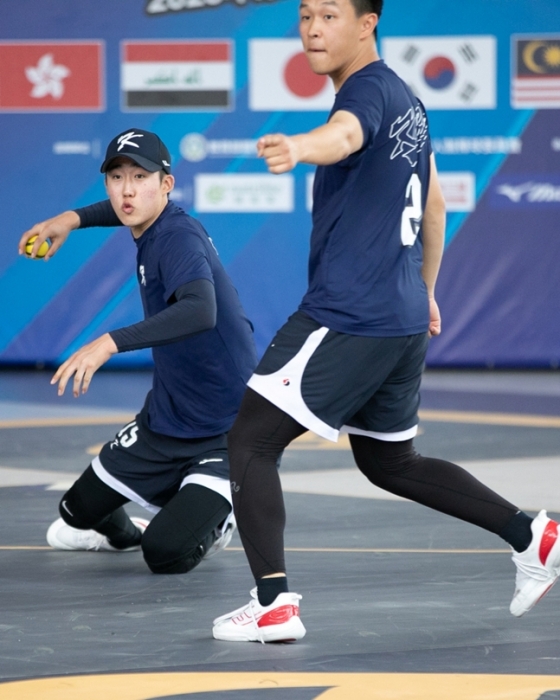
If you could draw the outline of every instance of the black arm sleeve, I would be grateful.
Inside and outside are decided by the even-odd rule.
[[[208,279],[199,279],[181,286],[177,289],[168,308],[145,320],[135,324],[115,330],[109,333],[117,346],[119,352],[121,352],[162,345],[182,340],[187,337],[213,328],[216,323],[217,310],[214,286]]]
[[[116,214],[109,200],[105,200],[80,208],[74,210],[78,215],[80,219],[80,224],[79,228],[100,227],[107,227],[122,226],[122,223]]]

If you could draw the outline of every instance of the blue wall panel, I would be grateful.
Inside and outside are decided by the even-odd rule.
[[[197,174],[267,174],[264,165],[242,144],[274,130],[292,134],[323,123],[328,110],[302,110],[258,111],[251,108],[250,40],[298,37],[296,0],[216,4],[192,10],[193,0],[49,0],[4,0],[0,5],[0,201],[3,218],[3,254],[0,265],[0,364],[57,364],[77,347],[107,330],[139,320],[142,313],[135,288],[134,247],[125,228],[74,232],[62,250],[46,264],[17,257],[16,245],[23,231],[42,218],[103,198],[104,188],[99,168],[107,141],[124,128],[137,127],[158,131],[171,150],[176,181],[175,201],[201,220],[212,237],[254,323],[259,352],[296,306],[305,288],[310,218],[306,193],[312,167],[299,165],[294,172],[294,208],[287,213],[251,211],[251,196],[265,200],[261,185],[236,212],[196,211]],[[380,49],[388,55],[397,40],[440,59],[449,54],[459,77],[471,86],[464,101],[428,109],[436,158],[450,198],[454,196],[453,176],[457,174],[460,203],[450,206],[446,252],[437,293],[444,319],[444,334],[432,343],[428,361],[435,366],[557,366],[559,357],[558,311],[555,264],[560,216],[560,100],[543,106],[512,104],[511,92],[518,41],[534,40],[526,55],[543,68],[553,94],[560,79],[560,5],[557,0],[473,0],[469,2],[386,0],[380,31]],[[231,41],[233,77],[231,110],[200,109],[124,111],[121,90],[122,41],[171,41]],[[69,90],[60,98],[31,96],[34,83],[24,69],[40,67],[37,50],[43,45],[56,66],[64,63],[50,47],[66,43],[100,44],[104,67],[97,77],[104,100],[91,112],[78,105],[70,90],[72,75],[58,81]],[[443,49],[449,40],[480,52],[489,41],[495,48],[495,72],[482,62],[465,61]],[[184,137],[190,134],[202,136],[208,150],[197,161],[186,155]],[[148,351],[114,357],[112,365],[139,366],[151,362]],[[495,86],[494,105],[475,108],[467,101],[481,95],[490,80]],[[417,87],[425,90],[430,78],[426,63],[419,67]],[[94,70],[81,85],[89,97],[96,88]],[[473,186],[473,202],[469,205],[463,188]],[[21,46],[27,46],[29,61],[20,62]],[[454,84],[437,90],[451,95]],[[79,77],[80,66],[67,67]]]

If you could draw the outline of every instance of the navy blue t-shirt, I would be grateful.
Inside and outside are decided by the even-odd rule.
[[[383,61],[379,60],[354,73],[345,81],[336,97],[331,115],[340,110],[348,111],[359,118],[365,140],[361,149],[337,164],[317,167],[314,184],[313,225],[309,266],[309,286],[299,308],[320,323],[338,332],[366,336],[407,336],[427,331],[429,318],[427,291],[421,275],[422,257],[421,219],[426,200],[429,181],[431,148],[426,115],[423,107],[407,86]]]
[[[181,438],[198,438],[221,434],[229,430],[235,418],[248,380],[256,364],[256,355],[251,324],[246,317],[233,284],[224,269],[210,239],[201,224],[170,201],[155,222],[137,240],[137,271],[145,317],[150,317],[167,308],[169,300],[180,286],[199,279],[206,279],[214,283],[217,306],[217,322],[215,328],[177,342],[152,348],[154,367],[153,387],[147,402],[149,427],[155,432]]]

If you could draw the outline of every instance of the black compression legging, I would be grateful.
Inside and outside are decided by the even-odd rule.
[[[231,507],[226,498],[214,491],[199,484],[188,483],[155,515],[141,538],[137,529],[122,507],[129,500],[104,483],[89,466],[66,494],[62,497],[59,507],[60,514],[66,523],[78,529],[93,529],[107,536],[111,544],[121,549],[135,544],[141,544],[145,560],[152,572],[165,574],[186,573],[198,565],[215,539],[214,530],[230,515]]]
[[[307,429],[255,392],[247,389],[238,417],[228,437],[234,509],[240,534],[255,579],[285,571],[283,536],[285,521],[285,512],[278,470],[279,460],[285,447]],[[359,468],[371,482],[390,492],[479,526],[496,534],[500,534],[519,509],[489,489],[457,465],[441,460],[423,457],[415,452],[411,440],[400,442],[388,442],[360,436],[350,436],[354,456]]]

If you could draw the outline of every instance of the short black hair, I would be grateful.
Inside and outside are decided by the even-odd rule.
[[[383,5],[384,0],[350,0],[351,4],[353,5],[356,12],[357,16],[361,16],[368,13],[374,13],[381,17]]]
[[[361,17],[363,14],[374,13],[380,18],[382,13],[383,5],[384,0],[350,0],[350,2],[354,8],[357,17]],[[374,33],[375,38],[377,38],[377,26]]]

